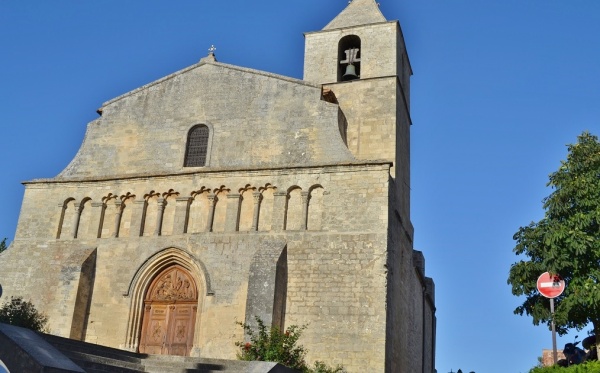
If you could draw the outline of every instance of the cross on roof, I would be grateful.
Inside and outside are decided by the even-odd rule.
[[[217,49],[214,45],[210,45],[212,46],[208,49],[209,55],[215,54],[214,53]]]

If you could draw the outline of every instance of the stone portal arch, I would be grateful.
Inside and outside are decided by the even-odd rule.
[[[200,326],[203,301],[207,295],[213,294],[208,273],[202,262],[198,260],[192,255],[183,250],[171,247],[159,251],[146,260],[136,272],[131,281],[128,288],[123,295],[131,299],[126,338],[124,348],[131,351],[139,351],[142,340],[142,331],[146,314],[146,306],[160,301],[166,304],[187,304],[191,307],[196,307],[192,310],[194,315],[192,342],[193,346],[197,346]],[[190,288],[194,287],[195,300],[176,299],[172,296],[168,299],[152,298],[158,289],[161,279],[165,280],[168,274],[171,274],[171,282],[176,277],[181,277],[182,288],[186,279],[190,284]],[[178,293],[172,288],[171,292]],[[162,294],[169,293],[165,290]],[[175,290],[178,282],[175,282]]]

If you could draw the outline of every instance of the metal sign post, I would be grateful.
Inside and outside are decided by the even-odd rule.
[[[552,320],[551,323],[552,336],[553,356],[553,360],[555,365],[557,364],[558,358],[557,353],[556,334],[554,318],[554,298],[550,298],[550,307]]]
[[[556,364],[558,359],[557,357],[556,334],[554,318],[554,299],[562,294],[565,288],[565,282],[557,275],[552,275],[548,272],[544,272],[537,280],[537,288],[541,295],[550,299],[551,323],[553,351],[553,356],[554,364]]]

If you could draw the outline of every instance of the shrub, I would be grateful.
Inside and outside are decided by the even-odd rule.
[[[318,361],[317,360],[314,364],[314,368],[308,368],[308,373],[346,373],[346,372],[343,367],[344,366],[338,365],[334,368],[327,366],[324,362]]]
[[[283,332],[277,327],[268,328],[259,317],[255,317],[257,324],[257,331],[245,323],[237,322],[244,330],[249,337],[250,342],[236,342],[235,345],[240,349],[237,355],[238,359],[249,361],[266,361],[277,362],[290,368],[302,371],[304,373],[345,373],[342,366],[338,365],[334,368],[327,366],[324,362],[316,361],[313,368],[309,367],[305,361],[306,349],[297,343],[306,325],[301,326],[291,325]]]
[[[561,367],[556,365],[551,367],[535,367],[531,369],[529,373],[600,373],[600,361],[591,361],[583,364],[570,366],[571,367]]]
[[[297,342],[306,326],[299,327],[294,325],[287,328],[285,332],[281,332],[278,327],[271,327],[270,331],[259,317],[255,317],[258,327],[257,331],[245,323],[237,322],[244,330],[250,339],[250,342],[236,342],[235,345],[241,348],[237,355],[240,360],[255,361],[267,361],[278,362],[290,368],[296,369],[304,371],[306,367],[305,359],[306,351],[304,347],[297,345]]]
[[[24,301],[22,297],[11,297],[10,301],[7,301],[0,309],[0,322],[16,326],[27,328],[36,331],[43,332],[47,331],[46,326],[48,320],[46,316],[38,311],[32,303],[27,301]]]

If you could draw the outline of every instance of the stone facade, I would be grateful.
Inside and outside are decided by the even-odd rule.
[[[554,357],[553,350],[551,349],[543,349],[542,352],[541,362],[540,362],[543,367],[549,367],[554,365]],[[565,354],[564,356],[563,351],[559,349],[558,351],[557,349],[557,361],[562,359],[566,359]]]
[[[209,358],[235,359],[235,342],[245,337],[235,321],[253,322],[255,315],[274,326],[309,325],[300,341],[309,351],[308,359],[342,364],[351,372],[435,372],[435,306],[433,281],[425,275],[424,256],[412,248],[413,229],[410,220],[410,151],[409,79],[411,71],[399,24],[386,21],[373,0],[355,0],[323,30],[306,34],[306,56],[304,81],[219,63],[212,54],[190,67],[102,104],[99,118],[88,125],[86,136],[76,157],[56,178],[25,182],[25,194],[15,239],[8,250],[0,256],[0,278],[6,295],[24,295],[48,314],[53,334],[136,351],[140,346],[150,308],[148,294],[151,282],[174,265],[189,274],[198,295],[194,308],[189,354]],[[208,128],[208,137],[203,139],[204,166],[183,167],[190,148],[190,130],[199,124]],[[361,74],[348,82],[339,72],[346,46],[360,51],[354,63]],[[180,291],[182,284],[172,284],[172,290]]]

